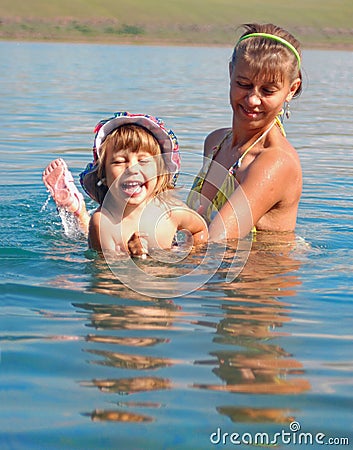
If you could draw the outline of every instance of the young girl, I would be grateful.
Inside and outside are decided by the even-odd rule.
[[[162,121],[152,116],[126,113],[116,113],[111,119],[101,121],[95,129],[94,160],[80,176],[81,184],[90,197],[99,203],[99,207],[88,221],[87,211],[82,196],[77,189],[64,161],[60,159],[53,161],[43,173],[43,180],[57,204],[75,215],[83,231],[88,233],[89,246],[95,250],[117,254],[125,252],[140,256],[148,254],[148,248],[166,249],[171,247],[177,230],[183,230],[192,235],[194,246],[207,240],[207,227],[204,220],[195,212],[171,195],[180,166],[178,144],[174,132],[166,130]]]

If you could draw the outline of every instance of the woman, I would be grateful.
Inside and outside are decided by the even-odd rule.
[[[232,128],[217,129],[207,136],[204,147],[205,163],[195,180],[187,201],[190,207],[199,212],[209,224],[209,235],[211,240],[240,238],[248,234],[251,230],[278,231],[282,232],[293,231],[296,224],[297,211],[302,189],[302,173],[299,159],[295,150],[287,140],[279,117],[283,112],[283,106],[287,109],[292,98],[300,94],[301,88],[301,54],[299,42],[290,34],[281,28],[271,24],[250,24],[244,26],[246,30],[235,46],[229,67],[230,81],[230,101],[233,113]]]

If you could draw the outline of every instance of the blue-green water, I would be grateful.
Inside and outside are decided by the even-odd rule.
[[[157,276],[163,275],[167,283],[151,286],[136,278],[136,284],[150,297],[127,288],[105,263],[92,257],[81,235],[65,235],[62,223],[41,181],[41,173],[48,162],[59,155],[65,158],[76,176],[90,158],[93,125],[116,110],[151,113],[163,117],[179,138],[183,158],[180,196],[184,196],[200,164],[203,138],[211,129],[229,124],[227,64],[232,49],[179,48],[13,43],[0,43],[2,66],[0,87],[2,115],[0,199],[1,304],[0,315],[1,376],[0,449],[201,449],[241,447],[232,433],[238,433],[247,442],[260,431],[273,437],[275,433],[288,432],[287,443],[279,441],[279,448],[297,448],[295,441],[303,431],[315,439],[310,448],[321,448],[316,433],[325,433],[324,443],[330,438],[348,438],[353,446],[353,352],[352,315],[353,216],[352,183],[353,100],[352,89],[353,54],[349,52],[304,51],[305,87],[302,97],[293,102],[291,119],[286,126],[288,137],[301,155],[304,174],[304,187],[295,239],[291,242],[275,235],[257,237],[241,274],[226,283],[235,249],[212,246],[206,259],[201,251],[177,263],[144,262],[141,267]],[[247,241],[236,251],[239,258],[249,250]],[[122,262],[118,268],[125,277],[130,274]],[[171,282],[168,276],[186,276]],[[347,448],[342,440],[335,448]],[[204,283],[204,274],[214,274]],[[294,432],[297,421],[302,429]],[[190,292],[177,298],[179,292]]]

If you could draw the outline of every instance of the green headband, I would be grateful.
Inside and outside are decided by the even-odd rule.
[[[297,60],[298,64],[298,68],[300,71],[301,65],[301,59],[299,54],[296,48],[289,42],[283,38],[280,37],[272,34],[264,33],[252,33],[244,36],[240,38],[236,46],[242,41],[248,38],[253,37],[262,37],[271,39],[276,41],[279,42],[285,46],[290,49],[295,56]]]

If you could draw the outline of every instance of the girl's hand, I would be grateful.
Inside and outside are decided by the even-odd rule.
[[[136,232],[131,235],[128,241],[128,245],[129,253],[134,257],[139,257],[143,259],[146,259],[148,254],[148,240],[147,242],[148,235],[143,233]]]

